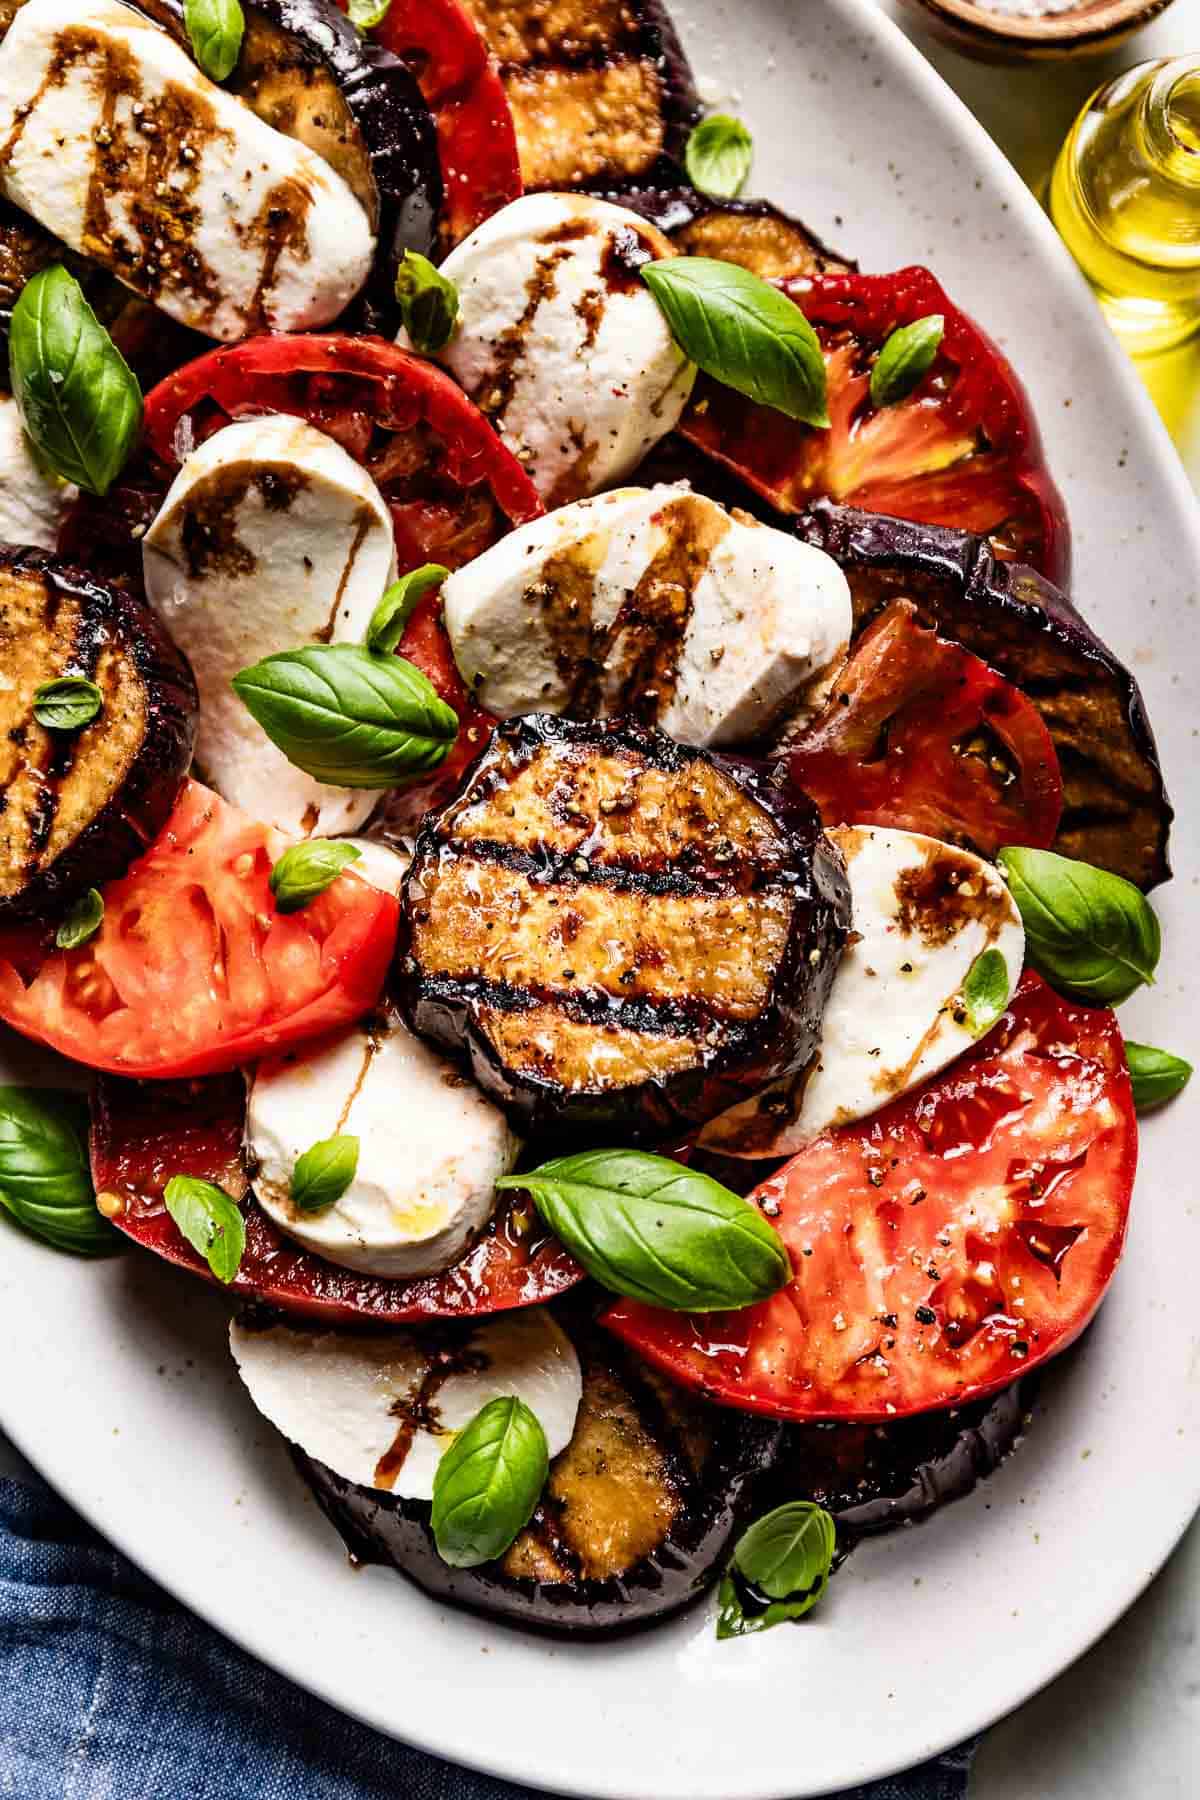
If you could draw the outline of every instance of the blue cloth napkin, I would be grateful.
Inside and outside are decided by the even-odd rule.
[[[104,1541],[30,1471],[26,1479],[0,1478],[0,1795],[16,1800],[533,1800],[530,1791],[438,1761],[355,1724],[252,1660],[175,1602]],[[972,1746],[839,1800],[964,1800]]]

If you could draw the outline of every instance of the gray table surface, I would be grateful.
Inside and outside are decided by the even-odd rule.
[[[970,1800],[1197,1800],[1200,1791],[1200,1519],[1157,1580],[1128,1614],[1075,1666],[991,1732],[982,1747],[971,1784]],[[1111,56],[1080,64],[998,69],[975,63],[931,41],[894,0],[881,0],[972,109],[1033,186],[1039,185],[1077,108],[1106,75],[1146,57],[1200,50],[1200,0],[1176,0],[1166,15]],[[1168,423],[1200,492],[1200,345],[1184,348],[1169,373],[1185,368],[1195,375],[1189,392],[1177,399]],[[0,1434],[0,1474],[20,1473],[21,1459]]]
[[[1134,1608],[1077,1665],[988,1734],[977,1759],[969,1800],[1198,1800],[1200,1780],[1200,1518],[1160,1576]],[[1069,124],[1087,97],[1109,75],[1150,57],[1200,51],[1200,0],[1177,0],[1158,21],[1106,57],[1076,63],[998,68],[970,60],[931,39],[896,0],[880,0],[971,108],[1034,189],[1040,190]],[[1157,398],[1168,385],[1174,397],[1171,407],[1159,407],[1200,492],[1200,340],[1142,370]]]

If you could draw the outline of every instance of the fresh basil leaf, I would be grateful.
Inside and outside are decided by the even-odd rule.
[[[37,454],[57,475],[99,496],[105,495],[126,462],[141,428],[142,398],[138,382],[87,301],[77,280],[57,263],[39,272],[24,286],[12,312],[9,339],[10,381],[24,427]]]
[[[1021,914],[1026,934],[1026,951],[1029,962],[1060,992],[1094,1006],[1115,1006],[1144,983],[1152,983],[1161,950],[1159,921],[1140,890],[1122,877],[1046,850],[1007,846],[998,852],[997,862]]]
[[[460,304],[457,287],[429,259],[414,251],[406,250],[396,273],[395,294],[400,306],[402,322],[415,349],[427,354],[434,354],[444,348],[454,331],[458,320]]]
[[[292,1175],[290,1194],[293,1205],[301,1212],[313,1214],[327,1210],[339,1200],[353,1181],[357,1169],[360,1147],[360,1138],[352,1134],[340,1134],[316,1143],[299,1157]]]
[[[85,1256],[109,1255],[123,1247],[123,1238],[97,1210],[87,1156],[88,1106],[81,1095],[65,1091],[4,1086],[0,1088],[0,1205],[28,1232],[57,1249]]]
[[[805,1615],[817,1604],[827,1587],[836,1550],[836,1527],[830,1514],[816,1503],[801,1501],[783,1504],[750,1526],[738,1542],[720,1586],[717,1631],[718,1638],[747,1635]]]
[[[870,398],[877,408],[889,407],[906,398],[932,366],[944,335],[944,315],[927,315],[893,331],[886,340],[874,365],[869,384]]]
[[[257,721],[290,762],[320,782],[347,787],[376,788],[401,786],[436,768],[445,758],[459,731],[456,713],[439,698],[426,676],[402,658],[378,656],[359,645],[309,646],[271,656],[234,676],[232,686]]]
[[[633,1150],[596,1150],[552,1160],[532,1172],[500,1178],[495,1186],[528,1191],[545,1221],[595,1279],[616,1293],[668,1310],[695,1311],[738,1309],[766,1298],[789,1282],[792,1271],[785,1244],[758,1209],[710,1177],[664,1157]]]
[[[962,983],[962,998],[967,1017],[967,1026],[973,1037],[978,1038],[988,1031],[1002,1015],[1008,1003],[1010,991],[1007,965],[1001,952],[993,947],[984,950],[973,961]]]
[[[403,576],[386,591],[372,614],[366,636],[368,648],[379,654],[390,654],[397,648],[411,615],[426,593],[446,580],[451,572],[440,564],[426,564]]]
[[[1126,1040],[1125,1051],[1135,1105],[1139,1111],[1150,1109],[1175,1097],[1187,1085],[1192,1073],[1192,1065],[1184,1059],[1161,1049]]]
[[[55,935],[56,946],[61,949],[76,949],[87,943],[99,929],[104,917],[104,901],[97,889],[91,888],[74,903],[60,924]]]
[[[431,1524],[438,1553],[452,1567],[474,1567],[503,1555],[533,1514],[548,1473],[548,1448],[543,1428],[534,1413],[519,1398],[507,1397],[490,1400],[458,1435],[440,1459],[434,1475]]]
[[[176,1174],[167,1181],[164,1192],[165,1208],[185,1239],[205,1258],[212,1273],[224,1284],[232,1283],[240,1266],[245,1246],[245,1223],[239,1206],[220,1186],[197,1177]]]
[[[717,380],[757,402],[818,428],[828,427],[826,367],[817,337],[800,308],[783,293],[746,269],[720,260],[681,256],[647,263],[640,272],[663,312],[677,344],[690,359]]]
[[[328,888],[346,866],[361,857],[361,850],[353,844],[331,840],[312,839],[289,848],[274,864],[268,881],[279,913],[288,914],[301,910]]]
[[[348,0],[348,17],[360,32],[365,32],[374,28],[383,22],[390,10],[391,0]]]
[[[43,683],[36,688],[33,698],[34,717],[45,729],[66,731],[80,729],[93,721],[102,709],[103,695],[97,684],[87,678],[67,676]]]
[[[753,157],[753,141],[750,131],[740,119],[716,113],[702,121],[690,134],[685,149],[685,164],[688,175],[695,187],[705,194],[721,198],[733,198],[738,194],[748,177]]]
[[[238,0],[184,0],[184,20],[195,59],[204,74],[217,83],[224,82],[233,71],[239,58],[245,27],[244,13]]]

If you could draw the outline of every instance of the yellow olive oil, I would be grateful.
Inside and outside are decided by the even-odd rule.
[[[1200,55],[1142,64],[1100,87],[1079,115],[1062,148],[1050,180],[1049,208],[1054,223],[1094,288],[1111,325],[1133,354],[1159,352],[1200,330]]]

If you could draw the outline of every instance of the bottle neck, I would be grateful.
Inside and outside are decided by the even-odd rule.
[[[1200,195],[1200,58],[1186,57],[1165,61],[1157,68],[1142,94],[1137,119],[1146,157],[1158,177],[1195,199]]]

